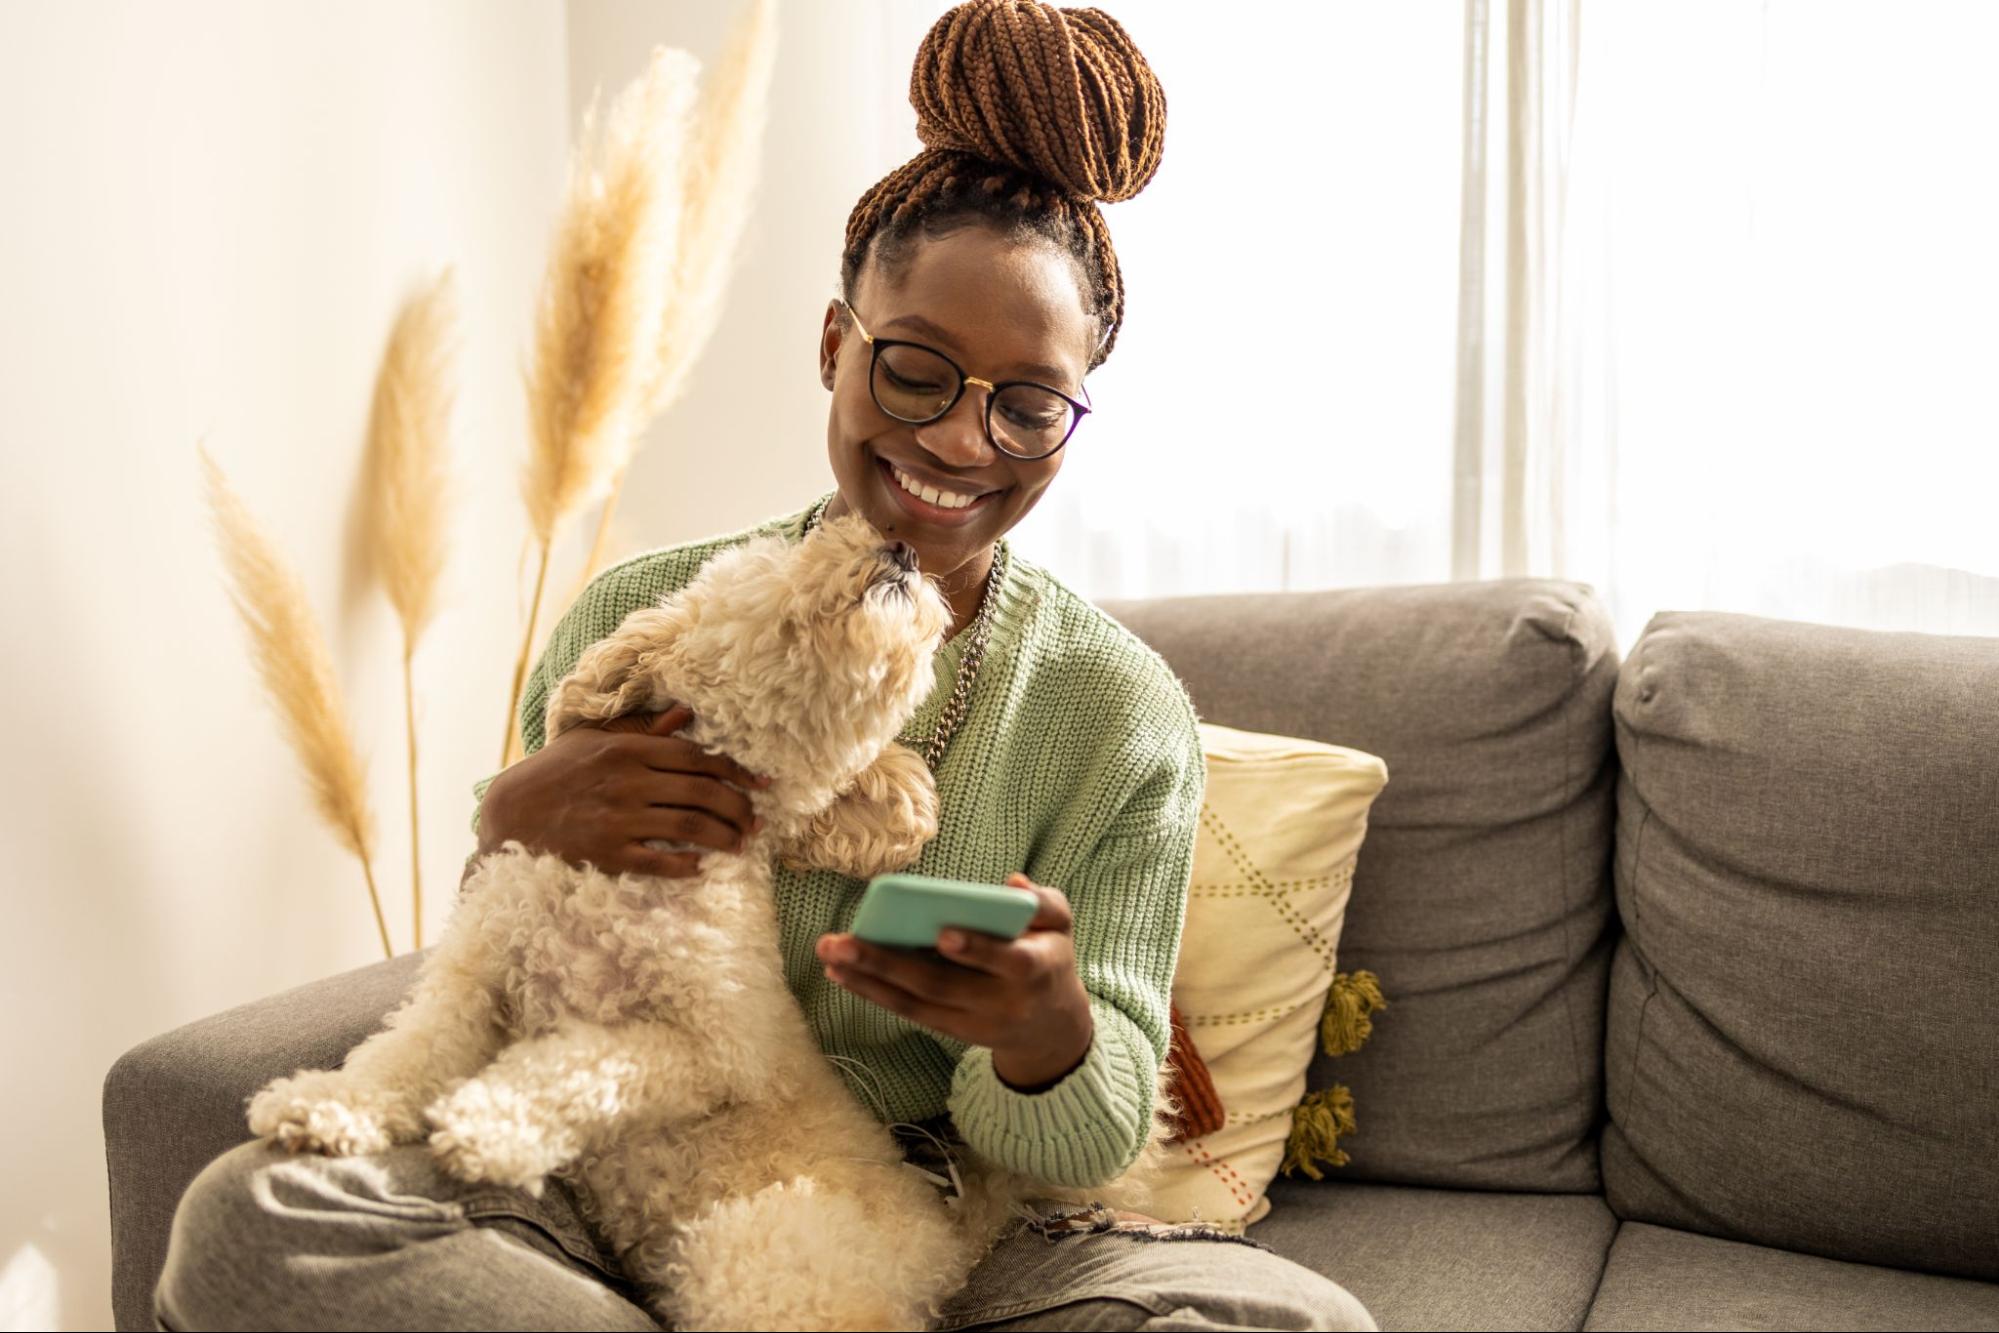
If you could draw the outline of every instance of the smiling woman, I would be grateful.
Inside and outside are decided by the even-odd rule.
[[[1344,1288],[1237,1235],[1054,1204],[1108,1184],[1138,1161],[1152,1134],[1170,1032],[1169,1003],[1206,772],[1193,702],[1164,659],[1043,567],[1011,553],[1005,536],[1048,493],[1089,404],[1083,378],[1113,350],[1124,307],[1122,280],[1098,202],[1135,196],[1158,168],[1165,96],[1134,42],[1106,13],[1019,0],[973,0],[940,17],[919,50],[911,89],[926,150],[863,194],[847,225],[839,296],[829,300],[820,326],[816,370],[830,397],[826,439],[835,490],[754,528],[635,556],[595,578],[555,629],[520,701],[526,758],[480,785],[474,824],[483,854],[509,840],[607,870],[698,877],[705,852],[654,850],[656,839],[731,851],[743,845],[758,777],[671,734],[688,720],[685,708],[604,728],[579,725],[544,743],[548,694],[626,616],[682,589],[718,551],[769,533],[800,542],[816,522],[856,512],[909,550],[949,601],[954,623],[935,659],[935,687],[901,738],[935,771],[939,829],[907,871],[1032,890],[1040,909],[1019,939],[940,940],[937,955],[870,947],[849,932],[863,885],[838,870],[783,863],[773,878],[785,979],[828,1057],[881,1119],[948,1155],[1009,1172],[1040,1205],[1005,1229],[936,1327],[1374,1328],[1373,1319]],[[169,1326],[295,1326],[333,1309],[356,1327],[650,1327],[652,1318],[617,1287],[618,1261],[591,1233],[559,1179],[540,1196],[455,1181],[416,1143],[352,1162],[274,1158],[256,1144],[222,1156],[184,1200],[158,1302]]]
[[[993,390],[967,382],[951,408],[920,426],[895,417],[881,401],[885,382],[893,390],[895,365],[863,342],[856,311],[866,309],[877,328],[930,337],[939,353],[982,374],[989,383],[1026,377],[1035,366],[1049,379],[1079,388],[1095,342],[1093,323],[1079,304],[1073,265],[1065,253],[1042,244],[1024,244],[987,226],[967,226],[921,245],[898,274],[871,263],[863,270],[852,300],[829,303],[820,345],[820,379],[834,395],[828,422],[828,455],[840,487],[826,517],[858,510],[885,534],[911,541],[924,571],[937,578],[962,628],[978,605],[996,541],[1032,509],[1061,470],[1062,449],[1028,460],[999,447],[1000,432],[988,430]],[[946,506],[922,495],[926,492],[973,498],[968,506]]]

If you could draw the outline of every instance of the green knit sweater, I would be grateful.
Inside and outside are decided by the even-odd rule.
[[[1096,1035],[1085,1062],[1051,1089],[1022,1094],[996,1077],[989,1050],[934,1033],[828,982],[813,950],[820,934],[848,929],[865,882],[832,872],[775,868],[775,893],[787,980],[818,1039],[862,1099],[891,1122],[919,1122],[948,1111],[960,1135],[979,1154],[1052,1185],[1087,1186],[1109,1180],[1137,1158],[1152,1113],[1155,1076],[1169,1042],[1169,1003],[1206,773],[1194,708],[1181,682],[1156,652],[1090,602],[1014,551],[1000,589],[987,651],[963,719],[937,770],[941,828],[910,871],[996,884],[1015,869],[1066,894],[1073,908],[1078,972],[1091,1000]],[[542,746],[547,695],[587,648],[635,611],[681,589],[718,550],[770,532],[799,541],[809,507],[745,530],[637,555],[595,577],[557,626],[524,689],[520,717],[526,751]],[[929,735],[952,688],[967,635],[961,631],[936,653],[936,687],[903,735]],[[473,788],[482,799],[490,776]]]

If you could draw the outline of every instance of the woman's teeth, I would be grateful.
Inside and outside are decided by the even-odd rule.
[[[936,506],[947,509],[963,508],[980,498],[946,491],[919,481],[890,463],[890,470],[903,489]]]

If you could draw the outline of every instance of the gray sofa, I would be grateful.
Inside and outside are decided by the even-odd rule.
[[[1865,632],[1719,613],[1657,615],[1621,664],[1602,605],[1585,584],[1510,579],[1483,583],[1106,603],[1183,677],[1203,718],[1235,727],[1316,737],[1383,755],[1391,773],[1362,850],[1341,965],[1375,970],[1390,1001],[1366,1048],[1313,1070],[1352,1088],[1360,1120],[1349,1163],[1323,1183],[1280,1180],[1254,1238],[1341,1281],[1389,1328],[1999,1328],[1999,640]],[[268,1076],[337,1061],[403,994],[414,968],[408,957],[319,982],[164,1034],[120,1058],[104,1088],[118,1327],[144,1329],[175,1201],[205,1161],[243,1138],[242,1099]]]

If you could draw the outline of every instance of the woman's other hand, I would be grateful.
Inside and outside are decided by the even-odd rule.
[[[576,866],[588,862],[608,874],[631,872],[685,878],[699,872],[702,851],[666,851],[645,846],[647,838],[683,842],[715,850],[738,851],[760,825],[746,793],[769,784],[727,757],[707,754],[694,742],[673,734],[693,718],[692,709],[677,702],[660,714],[635,714],[601,723],[574,726],[495,777],[480,807],[480,856],[513,838],[535,853],[551,853]]]
[[[1084,1062],[1094,1036],[1089,997],[1076,970],[1071,909],[1063,894],[1014,872],[1005,883],[1035,892],[1041,905],[1021,937],[1011,941],[977,932],[947,929],[940,934],[937,960],[917,951],[875,945],[847,933],[823,934],[815,947],[829,980],[933,1031],[993,1050],[993,1065],[1001,1080],[1018,1091],[1037,1092],[1052,1086]]]

